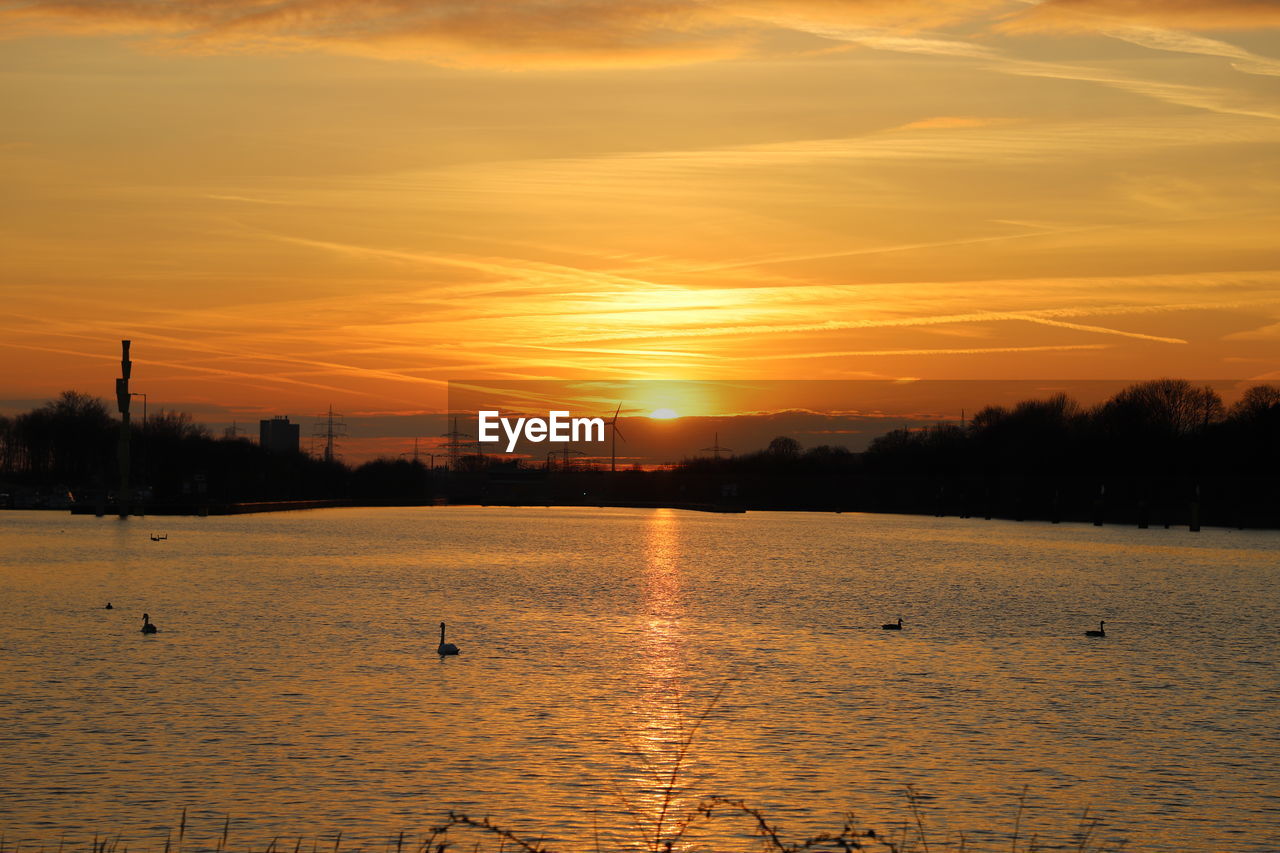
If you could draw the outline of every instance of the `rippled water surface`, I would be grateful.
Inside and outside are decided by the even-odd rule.
[[[274,836],[319,838],[322,847],[383,849],[388,837],[423,830],[454,808],[568,849],[633,849],[642,837],[627,810],[651,823],[660,799],[654,773],[670,773],[682,736],[706,713],[678,776],[680,809],[711,793],[746,798],[795,837],[838,828],[842,811],[887,828],[909,814],[903,788],[913,784],[936,840],[964,830],[972,845],[1008,836],[1021,790],[1028,789],[1022,832],[1065,842],[1086,807],[1104,823],[1097,837],[1141,850],[1280,850],[1280,536],[1272,532],[1157,530],[847,514],[702,514],[671,510],[416,508],[331,510],[220,518],[99,519],[50,513],[0,513],[0,832],[25,846],[87,843],[94,834],[117,833],[131,849],[157,849],[188,808],[188,851],[213,844],[231,815],[230,846],[263,848]],[[692,847],[752,849],[744,824],[716,821]],[[442,619],[463,654],[444,660],[434,654]],[[154,637],[139,634],[144,610],[161,629]],[[1105,618],[1106,639],[1082,636]],[[902,633],[878,628],[902,615]]]

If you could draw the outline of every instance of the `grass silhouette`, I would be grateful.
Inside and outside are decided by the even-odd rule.
[[[942,841],[932,839],[920,809],[920,795],[911,787],[904,789],[911,817],[891,833],[860,825],[852,813],[845,815],[838,830],[791,842],[763,812],[742,800],[716,796],[703,798],[694,808],[674,818],[668,811],[665,832],[659,832],[657,822],[642,835],[642,844],[603,848],[597,832],[592,849],[593,853],[622,849],[666,853],[697,850],[722,851],[752,848],[770,853],[806,853],[810,851],[879,851],[883,853],[1036,853],[1051,850],[1078,853],[1108,853],[1122,850],[1124,845],[1108,846],[1095,838],[1100,823],[1085,812],[1077,829],[1064,838],[1019,837],[1019,829],[1026,796],[1020,794],[1012,831],[1005,842],[972,847],[963,832]],[[421,853],[451,853],[457,851],[500,853],[567,853],[512,831],[486,817],[476,818],[452,811],[439,823],[427,829],[411,844],[403,831],[380,846],[341,850],[342,832],[335,834],[331,847],[328,839],[295,837],[282,846],[278,835],[264,846],[239,848],[246,853]],[[722,820],[735,821],[750,829],[757,842],[734,848],[690,839],[694,829]],[[120,836],[95,836],[87,853],[128,853],[130,848]],[[184,808],[175,841],[171,834],[165,838],[163,853],[182,853],[187,827],[187,814]],[[212,850],[216,853],[229,853],[231,818],[227,815]],[[36,853],[37,848],[8,843],[0,835],[0,853]],[[55,853],[70,849],[59,843]],[[39,847],[41,853],[52,848]]]
[[[972,847],[963,832],[941,840],[931,838],[921,806],[922,796],[912,784],[903,788],[910,817],[890,833],[860,824],[854,813],[845,813],[838,829],[796,841],[788,840],[778,826],[760,809],[739,798],[706,795],[691,808],[680,809],[681,782],[695,738],[726,689],[721,686],[691,725],[682,729],[668,769],[659,768],[640,754],[647,770],[654,776],[660,798],[648,817],[618,790],[614,791],[631,819],[639,841],[617,847],[602,847],[597,826],[592,853],[621,849],[661,853],[701,850],[729,853],[730,848],[695,838],[698,831],[711,825],[734,821],[756,839],[755,849],[771,853],[804,853],[808,851],[879,851],[887,853],[1030,853],[1051,850],[1078,853],[1107,853],[1124,849],[1124,843],[1109,846],[1096,838],[1101,823],[1085,810],[1076,829],[1063,838],[1020,837],[1028,793],[1026,788],[1017,796],[1012,828],[1007,838],[997,846]],[[383,845],[380,853],[446,853],[450,851],[548,853],[567,853],[515,832],[486,817],[477,818],[451,810],[439,823],[428,828],[411,845],[403,831]],[[304,848],[304,837],[293,838],[292,853],[362,853],[362,849],[341,851],[342,831],[336,832],[330,849],[327,837],[323,849],[318,835]],[[88,853],[129,853],[121,836],[94,836]],[[182,810],[175,841],[171,831],[165,838],[163,853],[182,853],[188,830],[187,809]],[[231,815],[226,815],[213,852],[230,853]],[[289,845],[281,846],[279,835],[264,847],[244,846],[243,853],[289,853]],[[0,834],[0,853],[23,853],[21,844],[10,846]],[[59,843],[56,853],[64,853],[64,845]],[[376,847],[364,853],[379,853]]]

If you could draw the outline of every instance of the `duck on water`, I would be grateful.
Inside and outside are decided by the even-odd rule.
[[[896,623],[887,623],[880,626],[884,630],[902,630],[903,620],[900,616]]]

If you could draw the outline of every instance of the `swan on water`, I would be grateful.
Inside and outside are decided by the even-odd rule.
[[[1105,623],[1104,621],[1100,621],[1098,630],[1089,630],[1085,632],[1085,636],[1092,637],[1104,637],[1106,636],[1104,628]]]
[[[883,630],[902,630],[903,621],[901,617],[899,617],[896,623],[888,623],[881,626]]]
[[[152,634],[157,633],[157,627],[149,621],[149,614],[143,613],[143,625],[141,629],[141,633],[146,634]]]
[[[445,622],[440,622],[440,643],[438,647],[438,654],[442,656],[449,655],[455,655],[459,654],[459,648],[454,644],[445,642]]]

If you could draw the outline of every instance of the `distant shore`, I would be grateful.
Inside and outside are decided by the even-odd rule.
[[[470,507],[491,508],[582,508],[667,509],[718,514],[793,512],[820,514],[858,513],[863,514],[1007,521],[1049,524],[1088,524],[1099,527],[1186,529],[1196,533],[1201,527],[1192,527],[1186,519],[1146,523],[1124,517],[1111,520],[1080,517],[1047,518],[1036,516],[1018,517],[1006,514],[943,513],[858,507],[830,507],[746,506],[735,504],[702,502],[622,501],[590,502],[462,502],[380,503],[356,501],[348,499],[320,499],[311,500],[211,503],[206,506],[187,504],[143,506],[130,513],[130,517],[200,517],[255,514],[337,508]],[[115,505],[102,507],[76,505],[69,508],[71,515],[119,516]],[[1202,528],[1249,530],[1280,530],[1280,526],[1218,524],[1203,524]],[[0,507],[20,511],[69,512],[67,507]]]
[[[342,499],[318,499],[311,500],[267,501],[232,503],[211,503],[206,505],[186,504],[165,504],[141,507],[129,514],[135,516],[198,516],[251,514],[353,506],[353,501]],[[98,506],[76,505],[69,509],[72,515],[118,516],[120,510],[114,505]]]

